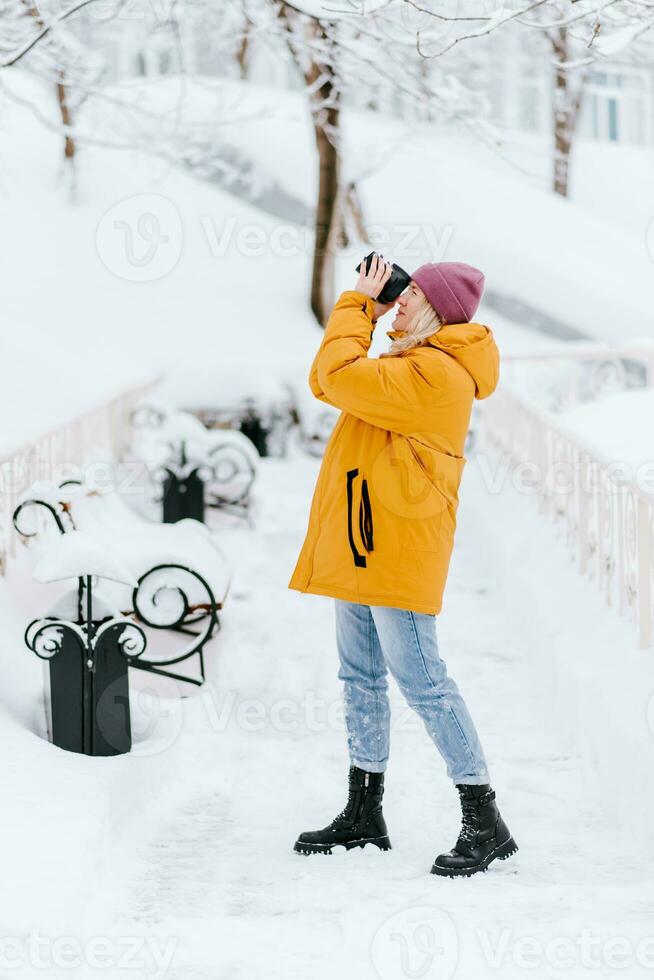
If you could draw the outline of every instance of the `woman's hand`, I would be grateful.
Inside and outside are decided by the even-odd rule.
[[[370,271],[366,273],[366,262],[362,260],[360,274],[356,285],[355,290],[364,294],[375,300],[392,274],[392,264],[384,262],[381,257],[374,253],[370,265]],[[380,306],[383,304],[376,304]]]

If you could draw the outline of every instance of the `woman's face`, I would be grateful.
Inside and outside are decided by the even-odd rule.
[[[409,285],[405,290],[397,299],[398,309],[393,321],[393,329],[398,329],[408,333],[412,332],[411,326],[416,312],[421,303],[425,299],[425,295],[418,285],[412,280]]]

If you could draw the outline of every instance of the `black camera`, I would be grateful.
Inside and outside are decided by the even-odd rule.
[[[393,303],[409,284],[411,280],[411,276],[397,264],[393,263],[391,276],[385,284],[380,294],[376,297],[376,301],[384,304]],[[369,273],[373,257],[377,253],[373,252],[364,258],[366,265],[366,274]],[[356,267],[356,271],[360,273],[362,262]]]

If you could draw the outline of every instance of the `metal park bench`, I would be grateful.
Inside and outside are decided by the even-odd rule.
[[[149,642],[149,656],[127,657],[129,666],[200,686],[205,679],[204,647],[220,628],[220,617],[229,590],[231,574],[226,558],[206,526],[192,519],[185,519],[173,524],[152,524],[132,512],[114,490],[104,492],[70,483],[58,488],[40,488],[37,493],[26,495],[13,514],[14,527],[24,539],[40,537],[55,529],[63,536],[77,530],[117,557],[135,582],[132,587],[120,582],[107,582],[115,607],[147,629],[169,634],[163,651],[153,654],[154,644]],[[193,658],[197,664],[196,675],[182,674],[169,669]],[[189,637],[184,647],[171,649],[170,634]],[[80,576],[78,590],[81,597],[85,584]]]

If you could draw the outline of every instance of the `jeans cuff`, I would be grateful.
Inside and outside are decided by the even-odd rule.
[[[386,771],[386,763],[372,762],[361,759],[350,758],[350,762],[352,766],[355,766],[361,770],[373,773],[381,773]]]
[[[466,775],[459,778],[451,777],[455,785],[458,784],[481,785],[490,784],[490,778],[488,773],[478,775]]]

